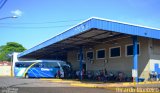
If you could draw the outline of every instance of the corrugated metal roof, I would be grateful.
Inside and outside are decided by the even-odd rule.
[[[19,54],[18,57],[21,57],[28,54],[43,48],[50,45],[66,39],[70,37],[74,36],[91,29],[94,28],[95,28],[107,31],[111,31],[121,33],[132,35],[135,35],[145,37],[151,38],[160,39],[160,29],[147,27],[138,25],[131,24],[122,22],[116,21],[105,19],[94,17],[90,18],[88,20],[84,21],[77,25],[72,27],[60,34],[46,41],[45,41],[38,45]]]

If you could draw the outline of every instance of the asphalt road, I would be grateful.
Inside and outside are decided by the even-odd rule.
[[[4,77],[0,77],[0,93],[113,93],[112,91],[105,89],[93,88],[77,87],[70,86],[69,84],[65,83],[56,83],[45,81],[39,80],[41,79],[26,79],[18,78]]]

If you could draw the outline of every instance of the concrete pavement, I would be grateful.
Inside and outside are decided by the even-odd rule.
[[[147,92],[149,92],[154,91],[151,93],[155,92],[153,93],[157,92],[160,93],[160,81],[148,82],[140,82],[136,84],[137,83],[127,82],[111,83],[95,82],[82,81],[74,80],[57,79],[56,79],[42,79],[40,80],[45,80],[46,82],[46,80],[54,83],[55,82],[63,83],[67,83],[71,85],[71,86],[78,87],[94,88],[98,88],[103,89],[101,88],[117,92],[119,91],[121,92],[125,92],[126,90],[135,90],[130,92],[133,92],[137,91],[140,92],[138,91],[143,92],[140,90],[144,90],[145,93]],[[148,91],[148,87],[150,90]],[[127,93],[129,92],[130,91],[127,91]]]
[[[100,82],[82,81],[74,80],[56,79],[24,79],[20,78],[4,77],[0,77],[0,93],[11,93],[9,92],[5,92],[3,91],[8,91],[8,89],[14,90],[18,90],[19,91],[14,93],[110,93],[123,92],[130,89],[131,90],[137,89],[135,88],[137,87],[143,89],[143,90],[146,88],[151,88],[151,90],[154,90],[154,93],[158,92],[159,93],[160,91],[160,82],[145,82],[137,84],[137,86],[135,87],[134,83],[106,83]],[[126,92],[128,93],[128,91]]]
[[[50,80],[32,79],[24,79],[20,78],[6,77],[0,77],[0,93],[114,93],[115,91],[104,89],[94,88],[90,88],[89,86],[89,88],[77,86],[71,86],[68,80],[68,82],[52,82],[55,81],[64,81],[62,80],[54,80],[50,79]]]
[[[77,86],[92,87],[98,87],[102,88],[113,87],[132,87],[137,86],[142,87],[143,86],[144,88],[145,85],[150,86],[152,85],[152,88],[154,84],[155,86],[153,87],[160,87],[160,86],[157,85],[160,85],[160,81],[156,81],[148,82],[149,81],[136,83],[130,82],[124,82],[110,83],[106,82],[108,83],[98,82],[84,81],[73,80],[59,79],[40,79],[43,80],[52,82],[67,83],[68,83],[73,86]]]

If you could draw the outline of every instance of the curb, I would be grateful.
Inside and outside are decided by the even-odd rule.
[[[156,81],[148,82],[149,81],[145,82],[141,82],[137,83],[133,82],[127,83],[129,82],[119,83],[107,83],[103,85],[104,84],[99,85],[101,84],[97,85],[99,84],[90,83],[86,83],[78,81],[70,80],[56,79],[41,79],[39,80],[44,80],[52,82],[63,83],[67,83],[71,85],[72,86],[79,87],[83,87],[98,88],[103,88],[113,90],[115,90],[116,87],[132,87],[136,85],[137,84],[141,85],[146,84],[160,84],[160,81]]]
[[[75,87],[79,87],[92,88],[98,88],[105,89],[113,91],[116,91],[116,87],[107,87],[103,86],[105,87],[94,85],[96,84],[73,84],[71,83],[70,85]]]
[[[79,81],[68,80],[58,79],[39,79],[41,80],[53,82],[60,83],[82,83]]]
[[[97,88],[97,86],[92,84],[83,84],[81,83],[77,84],[79,83],[75,84],[71,83],[70,85],[72,86],[83,87],[93,88]]]
[[[155,81],[149,82],[151,81],[145,81],[147,82],[143,82],[135,83],[136,82],[128,83],[121,83],[124,85],[133,85],[137,84],[141,85],[146,84],[159,84],[160,82],[160,81]]]
[[[50,81],[62,81],[62,79],[46,79],[42,78],[42,79],[40,77],[40,80],[45,80]]]

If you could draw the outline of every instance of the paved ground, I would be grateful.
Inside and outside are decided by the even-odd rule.
[[[82,82],[74,80],[70,80],[54,79],[26,79],[18,78],[4,77],[0,77],[0,93],[116,93],[116,91],[123,92],[127,90],[125,93],[129,93],[128,92],[128,90],[132,90],[136,89],[133,85],[133,83],[102,83],[88,82]],[[148,88],[155,91],[151,93],[159,92],[158,93],[160,92],[160,82],[143,82],[145,83],[140,83],[136,86],[139,87],[140,91],[146,89],[148,92]]]
[[[70,80],[62,79],[40,79],[43,80],[55,83],[56,82],[62,83],[66,83],[71,84],[69,85],[76,87],[74,86],[81,87],[96,88],[101,88],[114,91],[117,92],[121,92],[121,93],[123,92],[128,93],[132,92],[133,93],[137,92],[140,93],[138,92],[143,93],[141,92],[145,93],[147,92],[148,93],[158,93],[156,92],[160,93],[160,81],[155,81],[151,82],[145,81],[147,82],[139,82],[136,86],[135,83],[129,82],[116,82],[112,83],[114,82],[110,83],[109,82],[105,83],[101,82],[85,81]]]
[[[60,79],[40,79],[42,80],[51,82],[56,83],[54,82],[65,83],[71,83],[69,84],[73,86],[77,86],[92,87],[98,87],[102,88],[113,87],[117,88],[120,87],[139,87],[148,88],[146,87],[160,88],[160,81],[146,82],[148,81],[144,82],[140,82],[137,84],[136,84],[132,82],[111,82],[113,83],[109,82],[105,82],[107,83],[102,82],[98,82],[97,80],[97,82],[93,81],[82,81],[74,80]]]
[[[4,77],[0,77],[0,93],[113,93],[113,91],[105,89],[96,88],[92,88],[78,87],[77,86],[75,87],[70,85],[69,83],[57,82],[44,81],[39,79],[24,79],[18,78]]]
[[[18,78],[4,77],[0,77],[0,87],[67,87],[67,85],[65,84],[59,83],[55,83],[51,82],[53,83],[47,81],[43,81],[38,79],[28,79]]]

